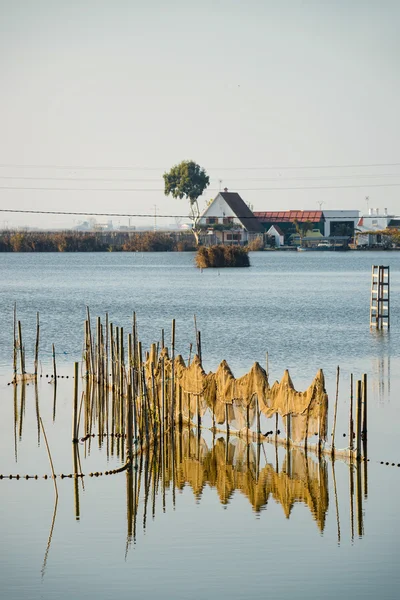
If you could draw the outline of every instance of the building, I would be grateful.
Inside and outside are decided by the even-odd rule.
[[[324,224],[324,237],[342,237],[344,236],[353,237],[359,220],[359,210],[323,210]]]
[[[263,226],[265,231],[268,232],[272,226],[278,226],[284,237],[284,243],[287,245],[291,244],[293,238],[298,241],[299,237],[298,229],[302,228],[320,236],[324,236],[324,219],[322,211],[312,211],[288,210],[286,211],[276,211],[254,212],[255,216]]]
[[[284,233],[281,228],[277,225],[272,225],[267,232],[267,236],[273,237],[275,241],[275,243],[274,244],[276,248],[280,247],[284,245]]]
[[[218,194],[201,215],[198,223],[205,233],[204,237],[209,239],[209,243],[236,244],[246,244],[253,239],[262,236],[265,229],[238,193],[234,192],[229,192],[226,187],[223,192],[219,192]]]
[[[360,217],[357,224],[358,235],[357,236],[357,245],[362,246],[381,245],[383,241],[381,232],[389,228],[400,228],[400,218],[393,215],[389,215],[385,207],[383,214],[379,214],[379,209],[370,208],[368,214]]]

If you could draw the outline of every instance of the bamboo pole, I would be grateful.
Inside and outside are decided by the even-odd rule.
[[[55,472],[50,450],[46,434],[41,416],[40,418],[40,422],[42,429],[43,434],[48,455],[49,460],[52,473],[55,490],[56,501],[57,499],[58,501],[58,492]]]
[[[73,410],[73,416],[72,435],[72,439],[73,443],[78,442],[78,428],[77,424],[78,414],[78,385],[79,367],[79,363],[75,361],[74,366],[74,387]]]
[[[171,429],[175,428],[174,427],[175,415],[175,319],[173,319],[172,322],[171,345]]]
[[[105,319],[105,385],[107,389],[109,385],[109,321],[108,312],[106,312]],[[107,398],[108,400],[108,395]]]
[[[201,333],[199,330],[197,335],[198,337],[198,343],[197,341],[198,349],[198,355],[200,363],[201,366],[202,364],[202,352],[201,337]]]
[[[111,385],[113,391],[115,388],[115,366],[114,345],[114,334],[113,323],[110,323],[110,349],[111,371]]]
[[[362,379],[362,435],[364,440],[366,441],[367,439],[367,374],[363,374]]]
[[[18,345],[17,338],[17,325],[16,306],[16,302],[14,302],[13,317],[13,365],[14,381],[16,381],[17,375],[17,343]]]
[[[260,413],[258,397],[257,395],[255,400],[256,404],[256,408],[257,424],[257,440],[261,432],[260,421]]]
[[[337,367],[336,384],[336,394],[335,398],[334,415],[333,427],[332,438],[332,455],[334,454],[335,442],[336,425],[337,417],[338,397],[339,393],[339,383],[340,369],[338,365]]]
[[[89,338],[90,358],[91,370],[91,374],[94,378],[95,374],[94,353],[93,350],[93,343],[91,331],[91,324],[89,307],[87,305],[87,312],[88,330]]]
[[[349,425],[349,439],[350,437],[349,446],[350,450],[352,453],[354,446],[354,428],[353,407],[353,374],[351,374],[350,379],[350,404]]]
[[[133,426],[132,403],[132,387],[129,383],[127,387],[126,404],[126,408],[127,430],[127,459],[131,461],[133,454]]]
[[[39,339],[40,329],[39,316],[39,312],[37,312],[37,318],[36,337],[35,350],[34,369],[34,373],[37,378],[38,369],[38,365],[39,359],[38,361],[39,351]]]
[[[361,402],[362,404],[361,392],[362,382],[359,380],[357,380],[356,387],[356,456],[358,460],[361,455]]]
[[[78,457],[79,445],[74,443],[72,448],[73,458],[73,466],[75,478],[74,479],[74,498],[75,514],[75,518],[77,521],[80,520],[80,507],[79,490],[78,467],[79,462]]]
[[[57,375],[56,362],[55,351],[55,347],[53,343],[52,345],[52,352],[53,366],[53,370],[54,380],[55,386],[57,383]]]
[[[96,336],[97,338],[97,347],[96,358],[97,368],[96,366],[97,374],[97,381],[100,385],[101,379],[101,321],[99,315],[97,318]]]
[[[162,372],[162,373],[161,394],[162,392],[162,434],[164,437],[165,431],[165,421],[166,417],[165,402],[165,360],[163,355],[161,362]]]
[[[21,323],[22,322],[18,321],[18,342],[20,353],[20,364],[22,379],[25,372],[24,365],[23,349],[22,338],[22,332]]]

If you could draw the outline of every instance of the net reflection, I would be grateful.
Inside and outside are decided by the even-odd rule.
[[[247,444],[243,439],[220,437],[208,443],[193,430],[184,429],[137,458],[136,466],[126,473],[127,493],[127,548],[136,538],[139,520],[146,529],[149,512],[154,517],[162,497],[162,508],[166,511],[166,492],[171,493],[175,505],[175,491],[190,487],[196,499],[200,503],[205,487],[216,489],[221,504],[228,505],[237,491],[247,498],[253,511],[259,513],[265,509],[271,499],[281,506],[286,518],[290,518],[294,505],[300,503],[307,506],[320,532],[324,532],[329,506],[329,487],[328,464],[323,456],[319,460],[313,455],[307,455],[302,448],[293,448],[280,452],[283,459],[279,465],[278,448],[273,449],[272,460],[267,458],[263,445],[254,443]],[[350,481],[351,536],[353,541],[355,525],[359,536],[363,535],[362,483],[365,467],[354,464],[349,467]],[[335,466],[332,461],[332,484],[334,489],[338,535],[338,544],[340,540],[339,504],[335,474]],[[364,496],[366,493],[366,483],[364,479]]]

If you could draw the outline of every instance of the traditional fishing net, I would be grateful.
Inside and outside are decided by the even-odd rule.
[[[197,355],[188,367],[180,355],[173,361],[169,358],[167,349],[163,349],[158,360],[152,351],[145,364],[147,391],[155,394],[154,403],[164,401],[166,409],[177,418],[192,420],[196,414],[200,419],[210,409],[216,424],[228,423],[230,427],[239,430],[251,429],[259,409],[268,419],[276,414],[280,415],[292,441],[299,442],[315,434],[319,435],[320,439],[325,440],[327,433],[328,398],[326,393],[323,371],[319,370],[314,380],[307,390],[303,392],[296,391],[287,369],[280,382],[276,382],[270,387],[266,371],[256,362],[247,374],[236,379],[226,361],[222,361],[215,373],[206,374]]]

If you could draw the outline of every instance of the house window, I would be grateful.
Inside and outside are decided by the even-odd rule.
[[[230,216],[228,217],[224,217],[223,220],[223,224],[227,224],[235,222],[234,221],[234,217]]]
[[[206,219],[206,223],[207,225],[216,224],[218,223],[218,218],[216,217],[207,217]]]
[[[227,241],[240,241],[241,239],[241,234],[239,233],[231,234],[233,233],[229,233],[225,235],[227,236],[226,237]]]

